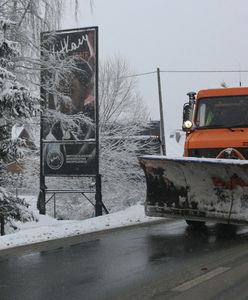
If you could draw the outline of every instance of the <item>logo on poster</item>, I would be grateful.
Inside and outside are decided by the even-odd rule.
[[[59,150],[55,149],[57,150],[52,150],[47,153],[46,161],[49,168],[53,170],[57,170],[61,168],[64,162],[64,158],[62,153]]]

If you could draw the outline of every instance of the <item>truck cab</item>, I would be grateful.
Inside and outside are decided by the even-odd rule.
[[[248,88],[242,87],[237,88],[228,88],[201,90],[197,94],[188,92],[189,102],[184,105],[183,120],[183,129],[187,132],[184,150],[184,156],[193,157],[220,158],[227,158],[248,159]]]

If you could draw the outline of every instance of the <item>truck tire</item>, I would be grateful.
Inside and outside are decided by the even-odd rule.
[[[185,220],[188,225],[194,227],[201,227],[205,225],[205,222],[203,221],[187,220]]]

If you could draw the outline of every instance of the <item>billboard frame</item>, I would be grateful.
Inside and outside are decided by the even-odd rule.
[[[102,201],[101,184],[101,177],[99,165],[99,156],[100,152],[99,147],[99,99],[98,95],[99,91],[98,88],[99,76],[98,78],[99,68],[98,62],[99,56],[99,50],[98,45],[99,37],[98,26],[91,26],[93,27],[78,28],[72,29],[60,30],[53,32],[54,35],[67,34],[71,33],[80,32],[95,31],[95,72],[94,76],[95,82],[94,90],[95,94],[95,152],[96,150],[95,159],[96,164],[95,167],[95,174],[74,174],[70,175],[66,174],[45,174],[44,169],[44,145],[49,142],[44,140],[43,134],[44,132],[44,116],[41,111],[40,124],[40,190],[37,203],[37,207],[39,210],[40,214],[46,214],[46,194],[51,192],[55,193],[67,193],[65,192],[74,193],[78,193],[83,194],[88,192],[84,189],[80,190],[69,190],[68,188],[65,190],[49,190],[46,185],[46,177],[66,177],[64,176],[73,177],[93,177],[95,180],[95,216],[101,216],[104,208],[105,213],[109,213],[108,212]],[[46,100],[42,107],[45,112],[47,108]],[[41,86],[41,95],[45,95],[42,85]],[[43,35],[50,33],[48,32],[42,32],[41,35],[41,41]]]

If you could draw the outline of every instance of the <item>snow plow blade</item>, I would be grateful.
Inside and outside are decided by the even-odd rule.
[[[239,224],[248,224],[248,160],[220,159],[196,158],[189,157],[175,158],[171,158],[163,156],[147,156],[140,157],[140,164],[145,173],[147,188],[147,192],[145,208],[146,214],[150,216],[167,217],[180,217],[188,220],[211,221],[222,223]]]

